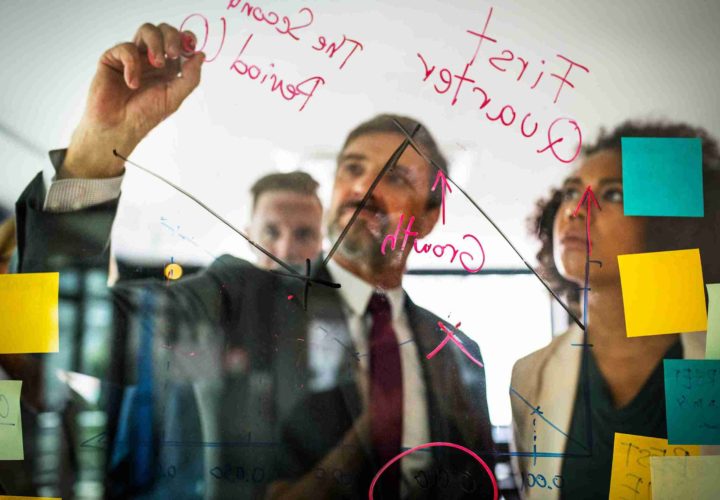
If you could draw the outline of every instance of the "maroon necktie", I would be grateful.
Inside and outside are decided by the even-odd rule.
[[[385,295],[374,293],[368,305],[368,311],[372,317],[372,326],[369,339],[370,351],[370,393],[369,397],[370,413],[371,438],[374,451],[381,467],[400,453],[403,421],[403,388],[401,364],[398,341],[392,326],[392,317],[390,304]],[[398,498],[400,491],[400,462],[396,462],[385,472],[376,487],[377,498]]]

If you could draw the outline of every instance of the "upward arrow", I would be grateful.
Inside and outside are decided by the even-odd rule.
[[[430,191],[435,191],[439,182],[441,183],[441,187],[442,191],[441,194],[442,220],[442,224],[445,225],[445,199],[446,191],[453,192],[447,180],[443,171],[438,169],[437,175],[433,185]]]
[[[594,204],[597,208],[601,210],[601,209],[593,192],[590,185],[588,185],[576,208],[573,213],[573,216],[577,216],[579,210],[583,203],[587,204],[586,230],[588,246],[588,255],[591,255],[592,249],[592,244],[590,234],[591,206]]]

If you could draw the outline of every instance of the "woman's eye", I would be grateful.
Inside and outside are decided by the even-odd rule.
[[[603,194],[602,199],[609,202],[614,203],[619,203],[623,201],[623,193],[621,189],[607,189]]]
[[[579,191],[577,189],[567,187],[569,188],[564,188],[562,191],[562,201],[573,201],[577,200],[579,195]]]

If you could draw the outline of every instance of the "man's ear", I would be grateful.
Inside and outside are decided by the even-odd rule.
[[[424,238],[432,231],[438,220],[441,207],[438,206],[433,208],[426,208],[421,217],[416,218],[413,230],[418,232],[417,240]]]

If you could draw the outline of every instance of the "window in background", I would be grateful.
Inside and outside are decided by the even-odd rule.
[[[508,426],[511,422],[511,412],[509,390],[512,368],[518,359],[548,344],[552,338],[551,297],[534,276],[524,271],[517,271],[518,274],[485,274],[484,270],[480,275],[414,274],[404,276],[403,285],[414,302],[453,324],[461,323],[460,329],[480,345],[487,378],[487,393],[491,422],[495,426]],[[448,343],[445,348],[458,348],[452,343]],[[445,335],[438,333],[438,342],[442,341]]]

